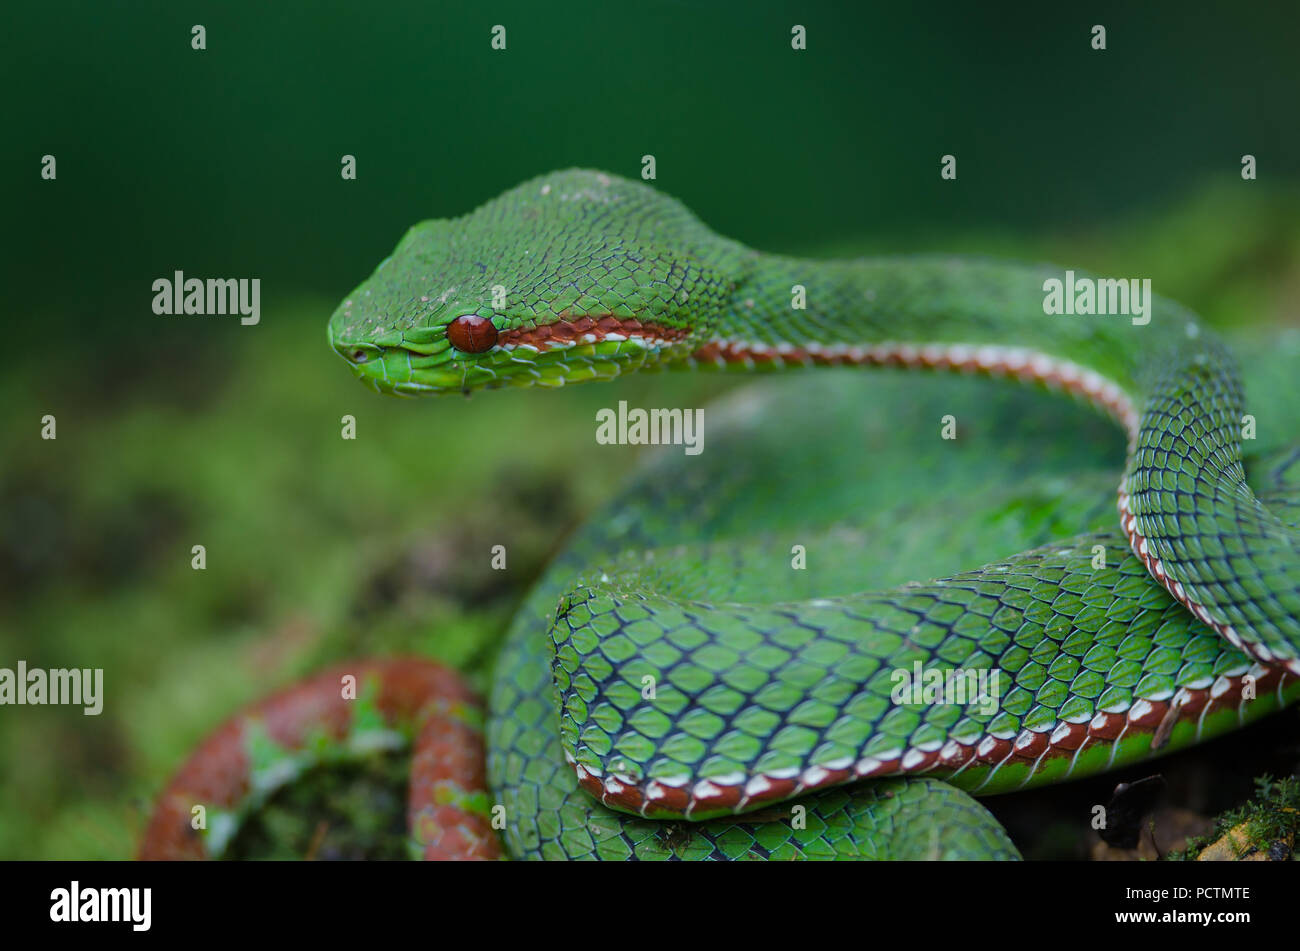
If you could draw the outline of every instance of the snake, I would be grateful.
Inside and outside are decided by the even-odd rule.
[[[413,743],[411,850],[422,857],[653,859],[1017,859],[1019,851],[977,797],[1075,779],[1147,760],[1241,728],[1300,697],[1300,451],[1247,455],[1249,415],[1240,369],[1227,345],[1189,309],[1151,296],[1142,316],[1081,305],[1072,314],[1047,306],[1050,289],[1081,280],[1052,266],[945,254],[820,261],[759,252],[714,232],[683,204],[646,182],[575,168],[528,180],[462,217],[421,221],[330,317],[329,345],[372,391],[406,397],[596,382],[654,370],[768,376],[708,407],[709,439],[698,456],[660,445],[554,558],[508,627],[483,701],[440,665],[417,658],[360,661],[331,670],[249,707],[211,734],[162,793],[140,852],[143,858],[213,857],[258,798],[335,751]],[[208,803],[221,820],[195,831],[193,804]],[[920,387],[913,372],[860,373],[861,368],[946,371]],[[339,682],[352,677],[360,692],[340,700]]]

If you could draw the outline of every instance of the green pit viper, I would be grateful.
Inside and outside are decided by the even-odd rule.
[[[1049,315],[1043,301],[1060,268],[941,256],[821,262],[763,254],[715,234],[680,203],[644,183],[576,169],[529,180],[461,218],[420,222],[330,319],[329,342],[371,389],[404,396],[593,382],[651,368],[781,374],[707,408],[708,448],[697,457],[670,446],[650,454],[632,481],[592,517],[545,573],[512,624],[493,675],[486,720],[487,793],[473,767],[442,785],[443,823],[472,827],[515,858],[1014,858],[1018,854],[1004,831],[973,797],[1092,774],[1191,745],[1279,709],[1300,695],[1300,453],[1282,446],[1251,459],[1247,485],[1242,426],[1249,424],[1240,374],[1226,347],[1186,308],[1155,297],[1145,325],[1120,315]],[[985,695],[900,690],[905,675],[985,674]],[[794,373],[809,367],[890,367],[957,371],[921,384],[912,374]],[[1294,340],[1275,389],[1254,414],[1295,403]],[[1127,462],[1114,431],[1084,405],[1117,422],[1127,438]]]

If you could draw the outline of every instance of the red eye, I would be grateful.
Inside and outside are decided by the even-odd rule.
[[[468,353],[479,353],[489,350],[496,344],[498,333],[491,321],[476,315],[463,315],[458,317],[447,326],[446,335],[452,346],[458,350]]]

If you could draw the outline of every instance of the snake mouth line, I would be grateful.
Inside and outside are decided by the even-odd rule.
[[[1164,746],[1177,723],[1196,718],[1196,739],[1200,738],[1208,714],[1235,709],[1240,719],[1247,703],[1242,687],[1250,679],[1259,698],[1272,691],[1280,706],[1297,678],[1285,669],[1256,664],[1242,674],[1220,676],[1200,687],[1181,687],[1166,699],[1139,699],[1123,711],[1099,711],[1086,721],[1059,721],[1049,730],[1038,732],[1023,729],[1014,737],[985,736],[965,744],[952,739],[931,748],[916,747],[864,758],[855,762],[838,762],[769,774],[680,781],[654,780],[643,782],[618,774],[604,775],[578,763],[567,749],[564,754],[582,789],[611,808],[652,819],[677,818],[700,820],[739,814],[834,786],[863,779],[930,774],[976,793],[990,782],[1008,764],[1028,766],[1024,784],[1051,758],[1071,757],[1064,779],[1071,775],[1080,755],[1091,745],[1110,743],[1112,762],[1121,742],[1149,733],[1153,752]],[[962,773],[971,767],[985,767],[989,772],[981,781],[962,782]]]
[[[496,346],[506,350],[527,347],[539,352],[590,343],[632,341],[649,347],[680,342],[689,335],[689,330],[653,322],[643,322],[634,318],[622,318],[608,314],[604,315],[574,317],[563,315],[557,320],[532,327],[511,329],[500,332]]]

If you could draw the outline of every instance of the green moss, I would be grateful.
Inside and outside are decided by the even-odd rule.
[[[311,769],[273,794],[263,806],[245,819],[222,857],[232,860],[403,860],[409,858],[405,811],[410,760],[405,754],[372,755],[349,763]]]
[[[1255,779],[1257,793],[1250,801],[1217,817],[1212,832],[1205,836],[1189,839],[1185,850],[1168,854],[1165,859],[1176,861],[1198,860],[1207,848],[1214,847],[1216,857],[1242,859],[1259,853],[1273,860],[1294,859],[1296,837],[1300,830],[1300,779],[1289,777],[1278,781],[1266,776]]]

